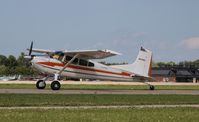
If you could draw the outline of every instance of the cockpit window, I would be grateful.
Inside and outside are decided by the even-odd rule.
[[[66,56],[65,59],[65,61],[69,61],[73,58],[70,56]]]
[[[94,63],[90,62],[88,64],[89,67],[94,67]]]
[[[69,62],[72,58],[71,56],[66,56],[65,59],[65,63]],[[74,64],[78,64],[78,58],[75,58],[72,63]]]
[[[55,52],[52,56],[53,58],[61,61],[63,60],[64,54],[63,52]]]
[[[87,66],[88,62],[85,60],[80,59],[79,61],[79,65],[86,66]]]
[[[54,53],[52,57],[56,59],[61,61],[66,64],[67,63],[74,57],[68,56],[64,56],[64,54],[59,52],[55,52],[57,53]],[[90,62],[89,62],[86,60],[75,58],[72,63],[73,64],[84,66],[94,67],[94,63]]]
[[[73,62],[71,63],[75,64],[78,64],[78,58],[75,58]]]

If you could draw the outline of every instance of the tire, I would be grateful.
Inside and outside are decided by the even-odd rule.
[[[45,89],[46,85],[46,84],[44,80],[38,80],[36,84],[37,89]]]
[[[61,87],[61,83],[60,85],[59,81],[53,81],[51,84],[51,89],[54,90],[59,90]]]
[[[150,88],[150,90],[155,90],[155,87],[151,85]]]

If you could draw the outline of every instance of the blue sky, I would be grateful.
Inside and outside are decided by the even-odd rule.
[[[132,62],[136,57],[140,46],[143,46],[153,51],[153,57],[155,61],[173,61],[177,62],[187,60],[192,60],[199,59],[199,0],[0,0],[0,54],[17,56],[27,48],[33,39],[35,48],[40,48],[57,50],[96,49],[110,49],[122,53],[122,56],[118,56],[108,59],[108,61],[117,62]]]

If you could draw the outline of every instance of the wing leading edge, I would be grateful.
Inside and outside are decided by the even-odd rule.
[[[38,49],[32,49],[32,52],[39,53],[44,53],[49,55],[57,52],[61,52],[65,54],[65,55],[76,56],[74,55],[79,54],[79,57],[81,57],[85,59],[102,59],[110,57],[117,55],[122,55],[119,53],[114,51],[108,50],[83,50],[67,51],[54,51],[50,50]]]

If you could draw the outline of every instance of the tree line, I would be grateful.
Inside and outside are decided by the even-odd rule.
[[[30,66],[31,66],[29,61],[27,61],[24,57],[24,53],[20,53],[22,54],[17,58],[15,56],[11,55],[10,55],[7,57],[3,55],[0,55],[0,73],[1,77],[3,75],[8,75],[6,76],[11,75],[33,75],[37,72],[33,70]]]
[[[174,61],[166,62],[156,62],[158,63],[154,62],[153,63],[153,67],[174,67],[178,66],[176,67],[187,68],[199,68],[199,58],[198,60],[192,61],[182,61],[178,63],[172,62]]]

